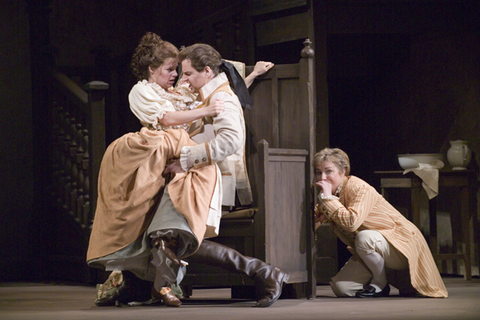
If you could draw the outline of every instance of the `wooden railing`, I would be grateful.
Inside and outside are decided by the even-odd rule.
[[[105,90],[109,87],[107,83],[95,81],[87,83],[83,89],[65,75],[55,70],[50,70],[49,105],[49,118],[51,122],[49,136],[49,178],[48,189],[54,200],[59,211],[71,217],[83,234],[88,238],[96,206],[97,192],[97,182],[100,165],[105,149],[105,104],[104,100]]]

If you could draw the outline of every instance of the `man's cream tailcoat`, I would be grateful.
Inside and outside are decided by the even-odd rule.
[[[195,131],[200,126],[200,133],[192,135],[192,139],[199,144],[195,146],[183,147],[181,157],[182,167],[188,169],[193,168],[197,169],[212,163],[217,163],[222,175],[223,199],[222,204],[228,206],[235,206],[235,190],[242,205],[249,204],[253,201],[245,164],[245,142],[246,136],[243,112],[239,99],[231,89],[226,74],[222,72],[200,89],[200,94],[204,107],[218,99],[224,100],[225,111],[216,116],[203,119],[203,125],[198,126],[192,125],[190,131]]]

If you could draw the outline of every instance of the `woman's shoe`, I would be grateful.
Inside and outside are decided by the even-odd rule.
[[[95,305],[100,306],[113,306],[118,303],[123,304],[127,304],[134,301],[139,302],[143,302],[149,300],[151,297],[151,282],[137,278],[134,274],[127,270],[121,271],[116,270],[110,274],[106,282],[100,285],[97,285],[97,298],[95,301]]]
[[[114,306],[117,298],[118,298],[118,288],[122,285],[124,281],[122,271],[116,270],[111,273],[106,281],[102,284],[97,284],[97,298],[95,301],[95,305],[100,306]]]
[[[153,293],[154,297],[161,299],[166,306],[171,307],[180,307],[182,303],[172,292],[171,288],[167,287],[163,287],[160,291],[154,291]]]
[[[366,285],[365,284],[364,289],[357,291],[355,296],[359,298],[371,298],[384,297],[388,297],[389,295],[390,290],[390,286],[387,284],[383,290],[379,292],[376,292],[374,287],[370,285]]]

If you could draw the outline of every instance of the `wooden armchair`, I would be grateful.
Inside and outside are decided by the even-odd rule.
[[[247,126],[247,164],[254,197],[254,207],[232,212],[222,218],[219,237],[211,239],[235,249],[245,255],[255,257],[288,271],[291,276],[282,296],[293,298],[315,297],[314,238],[312,225],[310,183],[312,177],[310,159],[315,147],[315,97],[313,53],[308,38],[301,53],[302,58],[298,64],[277,65],[266,74],[256,80],[250,89],[254,105],[251,110],[245,110],[245,118]],[[198,264],[192,264],[187,267],[187,274],[181,284],[186,296],[190,296],[194,287],[232,287],[232,297],[239,298],[252,297],[255,293],[255,282],[241,274],[231,273],[222,269]],[[247,74],[253,70],[253,65],[246,68]]]

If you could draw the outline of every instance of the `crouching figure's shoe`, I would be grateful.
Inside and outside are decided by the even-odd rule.
[[[379,292],[376,292],[374,287],[370,285],[366,285],[365,284],[364,289],[357,291],[355,296],[359,298],[371,298],[384,297],[388,297],[389,295],[390,290],[390,286],[387,284],[383,290]]]

